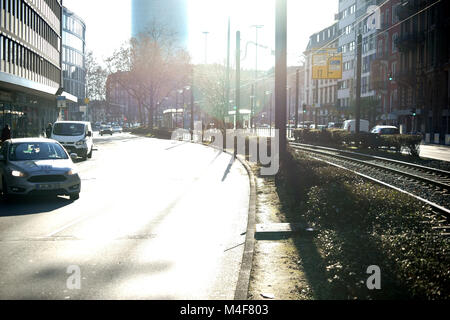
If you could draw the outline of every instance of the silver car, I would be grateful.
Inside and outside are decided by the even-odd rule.
[[[70,200],[78,200],[81,187],[81,181],[72,159],[76,158],[74,154],[68,155],[67,151],[55,140],[35,138],[27,138],[25,139],[13,139],[5,141],[1,146],[0,155],[0,174],[1,182],[0,187],[4,198],[8,199],[10,196],[17,195],[65,195],[70,196]]]

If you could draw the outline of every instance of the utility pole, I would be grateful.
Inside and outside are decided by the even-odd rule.
[[[299,117],[299,81],[300,71],[298,68],[296,71],[296,95],[295,112],[295,129],[299,128],[298,127]]]
[[[180,128],[183,128],[184,130],[184,117],[185,111],[184,113],[185,107],[185,92],[186,88],[183,88],[182,93],[182,106],[181,121]]]
[[[255,101],[256,97],[255,96],[255,88],[256,84],[252,84],[251,89],[251,93],[250,100],[251,106],[250,123],[250,127],[252,130],[254,123]]]
[[[194,139],[194,99],[194,73],[192,73],[192,78],[190,91],[191,95],[190,108],[191,115],[190,120],[190,127],[191,141],[195,140]]]
[[[236,111],[235,109],[236,115],[235,113],[236,121],[236,129],[241,129],[240,112],[240,60],[241,56],[240,51],[240,31],[237,31],[236,34],[236,86],[235,95]]]
[[[276,0],[276,28],[275,32],[276,38],[275,40],[276,44],[275,52],[276,50],[275,77],[275,126],[279,133],[279,144],[280,160],[284,159],[286,155],[286,107],[287,67],[287,0]]]
[[[258,71],[258,29],[260,29],[264,27],[263,25],[253,25],[252,27],[256,28],[255,29],[256,36],[255,43],[255,80],[254,91],[253,95],[254,97],[253,101],[254,105],[252,105],[251,118],[252,119],[254,118],[255,106],[256,108],[257,100],[257,91]],[[253,127],[253,120],[251,120],[251,127]]]
[[[316,130],[317,126],[317,106],[319,103],[319,80],[315,80],[315,97],[314,114],[314,127]]]
[[[230,60],[231,40],[231,36],[230,29],[231,31],[230,16],[228,19],[228,25],[227,44],[227,63],[226,76],[227,80],[226,89],[226,108],[225,115],[226,113],[227,115],[230,110],[229,103],[230,105]]]
[[[176,90],[176,95],[175,112],[175,128],[178,128],[178,98],[179,90]]]
[[[273,106],[273,94],[271,91],[270,96],[270,102],[269,115],[269,119],[270,137],[272,137],[272,122]]]
[[[355,113],[355,118],[356,122],[355,127],[355,132],[358,133],[360,132],[360,127],[361,95],[361,83],[362,61],[362,36],[360,33],[357,38],[357,73],[356,86]]]
[[[289,127],[291,111],[291,100],[292,102],[291,95],[291,87],[288,87],[288,104],[287,115],[287,119],[288,129]]]

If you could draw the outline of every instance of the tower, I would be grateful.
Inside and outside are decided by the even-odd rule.
[[[188,40],[188,28],[187,5],[187,0],[132,0],[132,37],[136,37],[140,33],[145,31],[150,25],[153,22],[166,26],[176,33],[180,45],[186,48]]]

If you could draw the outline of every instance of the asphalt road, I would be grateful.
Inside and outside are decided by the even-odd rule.
[[[423,157],[427,158],[440,160],[445,161],[450,161],[450,146],[439,145],[423,144],[420,147],[420,156]]]
[[[227,154],[197,144],[133,137],[127,133],[110,137],[96,137],[95,142],[98,149],[90,160],[77,163],[82,181],[82,192],[78,201],[72,202],[67,198],[24,199],[8,203],[0,202],[0,299],[233,299],[244,246],[249,200],[249,180],[244,168]]]

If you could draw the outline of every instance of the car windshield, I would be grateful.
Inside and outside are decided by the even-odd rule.
[[[83,135],[85,131],[85,127],[84,124],[78,123],[56,123],[54,126],[53,132],[55,135],[64,136],[78,136]]]
[[[399,129],[395,128],[384,128],[382,129],[381,130],[381,134],[397,134],[399,133]]]
[[[9,160],[12,161],[40,160],[64,159],[68,159],[67,154],[61,146],[55,143],[47,142],[28,142],[26,143],[14,143],[10,146],[9,153]]]

